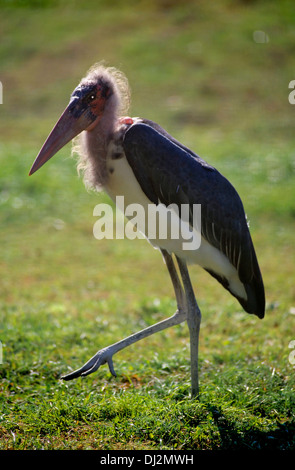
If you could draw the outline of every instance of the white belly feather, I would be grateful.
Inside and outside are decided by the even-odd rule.
[[[138,223],[138,228],[155,248],[161,248],[182,258],[189,264],[197,264],[222,276],[228,280],[230,289],[237,295],[243,298],[247,298],[244,287],[238,277],[237,271],[224,254],[211,245],[197,232],[181,222],[177,214],[170,211],[167,220],[170,220],[172,225],[177,223],[178,227],[182,224],[180,234],[182,233],[185,237],[174,238],[168,237],[164,238],[156,236],[154,239],[148,238],[148,206],[152,204],[156,207],[147,197],[141,188],[125,156],[117,159],[107,159],[107,167],[109,175],[107,183],[104,188],[107,193],[115,203],[117,196],[124,196],[124,208],[131,204],[139,204],[144,208],[145,217],[142,224]],[[185,231],[195,238],[190,240],[191,246],[200,246],[196,249],[183,249],[183,243],[188,243],[188,236]],[[167,234],[174,233],[171,227],[167,227]],[[164,205],[163,210],[166,210]]]

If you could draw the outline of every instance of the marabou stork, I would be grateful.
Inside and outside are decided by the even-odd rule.
[[[151,240],[152,245],[160,250],[170,275],[176,296],[177,310],[171,317],[144,329],[99,351],[79,369],[62,377],[65,381],[92,373],[107,362],[111,373],[115,375],[112,358],[114,354],[131,344],[164,329],[187,321],[190,335],[191,393],[193,397],[199,394],[198,365],[198,349],[201,315],[190,280],[187,263],[199,264],[227,289],[240,303],[245,311],[260,318],[264,318],[265,298],[263,282],[241,200],[233,186],[217,170],[171,136],[159,125],[147,119],[122,117],[127,112],[129,101],[129,89],[126,77],[116,69],[96,64],[88,72],[73,92],[68,105],[45,142],[30,170],[31,175],[75,136],[74,147],[79,156],[78,169],[83,171],[85,184],[97,190],[103,189],[115,202],[116,196],[123,195],[127,204],[138,203],[146,207],[151,204],[157,206],[161,203],[165,206],[188,204],[190,217],[186,221],[194,236],[202,237],[200,247],[195,250],[184,250],[180,240],[158,238]],[[201,228],[192,227],[192,209],[194,204],[201,204]],[[179,274],[174,261],[173,254],[178,262]]]

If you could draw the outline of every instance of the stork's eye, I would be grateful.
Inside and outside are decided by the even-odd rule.
[[[93,92],[89,92],[85,97],[86,102],[89,103],[90,103],[96,99],[96,94]]]

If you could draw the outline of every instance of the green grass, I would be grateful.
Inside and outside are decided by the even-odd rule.
[[[0,366],[0,449],[163,449],[167,450],[210,449],[295,449],[294,367],[289,360],[289,343],[295,339],[294,242],[295,193],[294,184],[295,163],[294,108],[288,101],[288,83],[294,78],[295,62],[294,7],[292,2],[236,1],[210,2],[138,2],[137,7],[127,2],[89,2],[82,8],[79,2],[35,2],[36,9],[24,8],[29,2],[10,2],[2,0],[0,4],[0,79],[3,84],[3,103],[0,107],[1,140],[0,145],[0,271],[0,340],[2,344],[3,362]],[[153,336],[119,353],[113,360],[118,378],[112,378],[106,366],[87,378],[65,383],[58,380],[61,375],[81,365],[99,349],[170,315],[176,308],[171,284],[159,253],[143,240],[95,240],[92,233],[94,222],[93,207],[108,197],[86,192],[69,155],[70,147],[65,148],[35,175],[28,177],[28,171],[41,145],[66,104],[72,90],[90,65],[103,59],[127,72],[132,90],[132,115],[140,115],[157,121],[182,142],[195,150],[231,180],[243,199],[266,287],[267,306],[265,319],[261,321],[243,312],[238,303],[207,274],[195,266],[189,269],[203,316],[200,343],[200,400],[190,400],[189,343],[187,325],[181,325]],[[268,43],[254,43],[253,31],[264,30],[270,38]]]

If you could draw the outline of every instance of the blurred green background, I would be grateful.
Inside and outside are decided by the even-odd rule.
[[[246,359],[247,364],[265,364],[262,374],[280,373],[280,390],[293,390],[294,366],[288,361],[290,341],[295,339],[294,243],[295,193],[294,183],[295,161],[294,105],[289,102],[289,82],[295,79],[295,7],[293,1],[227,0],[215,2],[199,1],[153,0],[132,2],[99,0],[79,1],[0,0],[0,77],[3,87],[3,102],[0,106],[0,273],[0,337],[3,347],[2,381],[3,403],[3,446],[22,448],[45,445],[36,429],[24,437],[22,403],[30,401],[32,390],[46,391],[53,399],[63,386],[56,379],[70,367],[78,367],[98,349],[172,313],[175,307],[171,285],[160,255],[143,240],[95,240],[92,234],[94,206],[108,197],[87,192],[77,174],[68,145],[36,174],[28,178],[30,167],[46,137],[67,104],[72,91],[90,66],[101,60],[122,70],[128,76],[132,94],[131,115],[152,119],[214,166],[232,182],[242,197],[265,283],[267,304],[266,318],[261,322],[243,313],[236,301],[211,278],[197,267],[191,267],[192,278],[203,315],[200,352],[202,363],[201,387],[208,392],[221,369],[234,370]],[[121,353],[115,360],[125,380],[105,384],[106,368],[82,384],[78,381],[68,386],[74,395],[100,386],[119,391],[128,384],[158,382],[168,368],[177,388],[186,383],[185,393],[189,393],[188,336],[185,326],[180,326]],[[149,436],[142,439],[159,446],[159,438]],[[203,447],[197,435],[191,448]],[[29,415],[36,423],[37,403]],[[12,439],[18,425],[19,442]],[[65,442],[54,443],[47,446],[66,446]],[[221,447],[218,438],[210,448]],[[262,384],[256,400],[264,395]],[[172,386],[166,384],[166,396]]]

